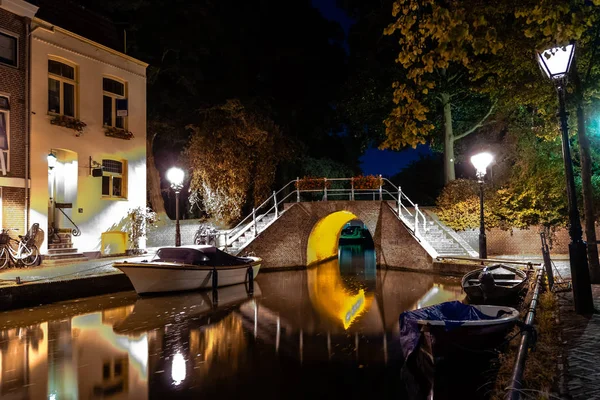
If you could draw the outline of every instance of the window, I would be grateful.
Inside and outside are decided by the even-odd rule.
[[[103,125],[122,129],[126,129],[126,116],[128,115],[126,94],[125,91],[125,84],[116,80],[104,77],[103,80]]]
[[[9,134],[10,112],[9,101],[8,97],[0,96],[0,171],[2,175],[6,175],[8,170],[9,154]]]
[[[110,198],[126,198],[126,161],[119,161],[106,159],[102,161],[103,172],[102,181],[102,196]]]
[[[0,32],[0,63],[1,63],[16,67],[18,66],[18,41],[17,37],[16,37]]]
[[[76,92],[75,67],[66,64],[49,58],[48,63],[48,71],[49,75],[48,84],[48,110],[50,113],[59,114],[71,117],[75,117]]]

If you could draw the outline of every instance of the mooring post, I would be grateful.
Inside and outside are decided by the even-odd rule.
[[[252,211],[253,223],[253,229],[254,237],[258,236],[257,235],[257,231],[256,214],[255,209],[254,207]]]
[[[215,290],[217,289],[218,285],[218,273],[216,268],[213,268],[212,275],[212,289]]]
[[[382,185],[383,183],[382,176],[383,175],[379,174],[379,184],[380,182],[379,189],[379,199],[381,202],[383,198],[382,197]]]
[[[253,273],[253,267],[251,266],[249,266],[247,270],[248,280],[248,290],[249,294],[253,294],[253,282],[254,278]]]
[[[300,198],[299,181],[299,177],[297,177],[296,180],[296,190],[297,198],[297,202],[300,202]]]
[[[275,217],[277,220],[278,216],[278,206],[276,196],[276,191],[273,191],[273,198],[275,210]]]
[[[327,178],[324,178],[324,195],[323,200],[325,201],[329,200],[327,198]]]

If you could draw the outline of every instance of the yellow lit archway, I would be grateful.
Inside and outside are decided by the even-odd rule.
[[[338,252],[338,245],[340,233],[344,225],[352,220],[358,218],[353,213],[346,211],[339,211],[328,215],[317,222],[313,228],[308,239],[307,254],[307,265],[320,262],[337,256]]]

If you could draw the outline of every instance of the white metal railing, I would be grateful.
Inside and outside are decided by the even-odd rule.
[[[314,181],[323,180],[323,187],[319,189],[301,189],[300,178],[291,181],[270,196],[234,227],[218,234],[225,237],[221,242],[226,248],[237,240],[248,231],[252,231],[252,236],[256,237],[264,229],[281,216],[282,211],[280,209],[284,203],[295,198],[295,202],[319,200],[323,201],[334,200],[371,200],[388,201],[393,200],[395,204],[395,211],[399,219],[412,230],[414,235],[422,239],[427,229],[426,217],[416,204],[411,201],[401,189],[385,178],[379,177],[380,182],[379,187],[364,189],[355,188],[354,178],[319,178]],[[259,222],[263,220],[269,215],[269,220],[259,229]]]

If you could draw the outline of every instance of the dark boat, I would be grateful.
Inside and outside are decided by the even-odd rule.
[[[359,226],[348,226],[343,228],[340,234],[339,244],[357,244],[361,243],[366,240],[367,236],[365,233],[366,229]]]
[[[435,365],[436,360],[450,356],[460,355],[466,352],[478,352],[496,347],[503,343],[506,335],[515,325],[519,317],[519,313],[516,309],[509,307],[485,305],[467,305],[457,301],[452,301],[411,311],[403,312],[400,316],[400,343],[405,361],[417,349],[424,353]]]
[[[501,303],[513,301],[521,292],[525,287],[528,277],[527,273],[520,269],[511,267],[501,264],[496,264],[472,271],[466,274],[462,279],[462,286],[470,302],[477,303]]]

